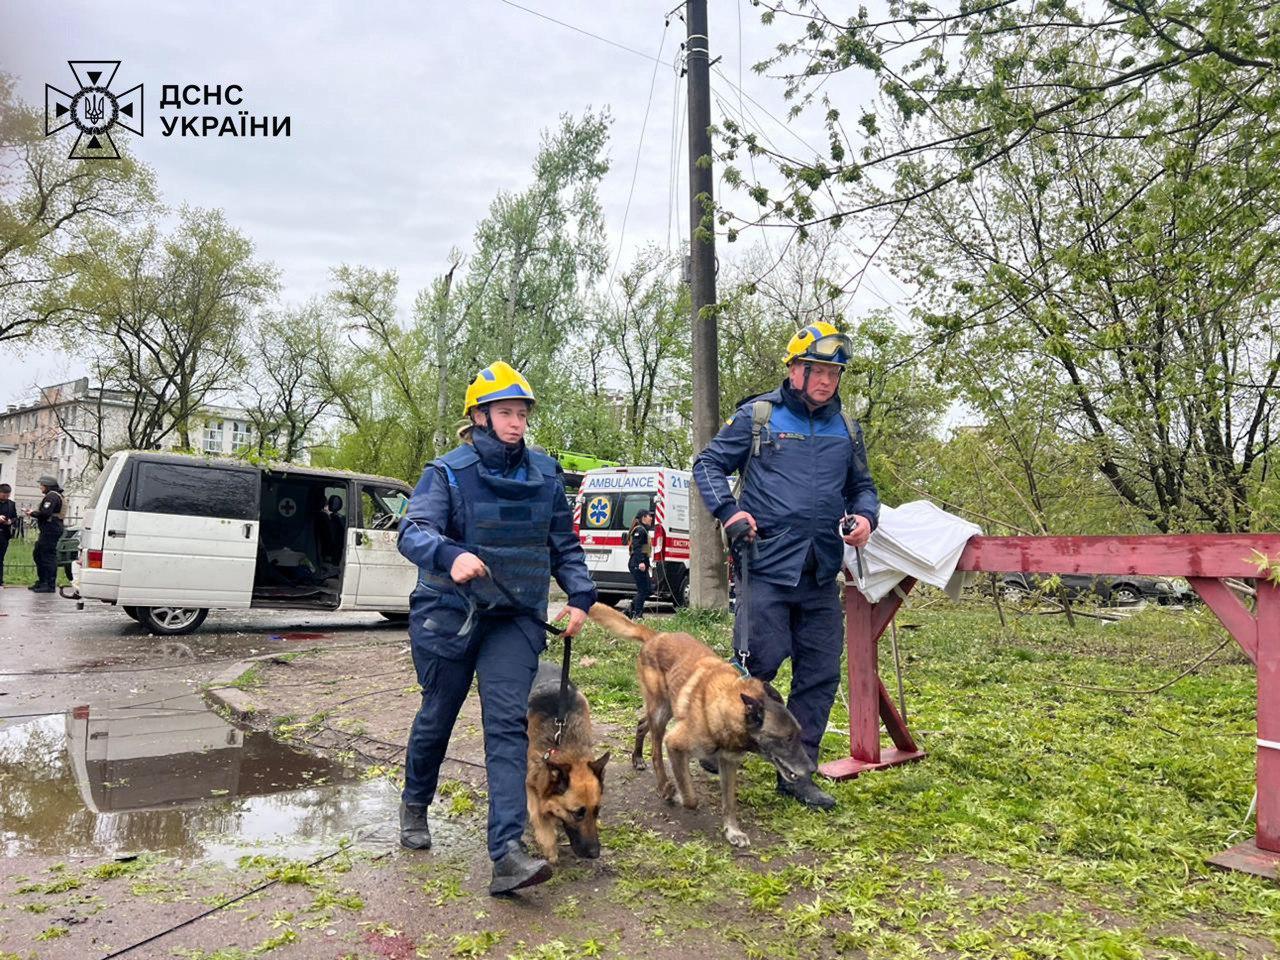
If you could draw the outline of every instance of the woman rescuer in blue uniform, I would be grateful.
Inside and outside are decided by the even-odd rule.
[[[548,880],[552,870],[546,861],[528,854],[521,839],[526,823],[527,700],[547,634],[539,621],[546,621],[549,583],[552,575],[568,595],[566,635],[576,635],[597,597],[566,499],[561,468],[554,459],[527,446],[524,439],[535,396],[525,377],[501,360],[480,372],[465,394],[464,414],[471,421],[459,446],[426,467],[399,531],[399,551],[420,568],[419,582],[412,595],[409,632],[423,700],[409,735],[400,819],[400,844],[418,850],[431,847],[427,813],[453,726],[475,675],[481,702],[489,799],[488,850],[494,866],[490,894],[506,893]]]

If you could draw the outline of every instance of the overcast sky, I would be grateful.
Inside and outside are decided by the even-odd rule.
[[[560,113],[607,107],[614,118],[608,154],[612,165],[600,191],[613,250],[622,239],[623,259],[641,243],[678,240],[670,205],[672,122],[685,108],[674,103],[675,71],[652,61],[497,0],[450,3],[227,2],[199,4],[25,0],[0,0],[0,70],[17,75],[21,97],[42,105],[45,82],[75,90],[66,60],[121,59],[113,91],[145,83],[146,132],[142,139],[123,132],[140,158],[154,168],[166,203],[218,207],[255,242],[259,255],[281,267],[286,300],[300,300],[327,289],[329,269],[344,262],[398,270],[404,304],[440,270],[451,246],[469,250],[474,228],[498,191],[525,186],[542,129],[555,124]],[[791,151],[824,141],[818,126],[802,119],[788,130],[764,114],[785,118],[781,81],[754,75],[750,67],[793,31],[790,25],[763,26],[749,0],[711,0],[711,50],[726,78],[742,84],[763,134]],[[159,121],[161,86],[165,84],[240,84],[250,114],[292,116],[292,137],[275,139],[163,138]],[[647,54],[674,62],[686,27],[676,16],[664,30],[664,17],[676,0],[520,0],[520,5]],[[81,374],[76,358],[34,349],[0,378],[0,404],[30,397],[34,385]],[[826,87],[847,111],[867,94],[866,80],[849,74]],[[682,233],[687,232],[686,153],[681,140],[678,215]],[[735,105],[739,94],[713,74],[713,91]],[[638,174],[624,234],[620,234],[633,172]],[[640,138],[652,81],[653,94],[642,147]],[[735,252],[721,244],[721,261]]]

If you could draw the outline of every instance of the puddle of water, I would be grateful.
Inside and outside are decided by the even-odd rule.
[[[359,781],[354,771],[322,757],[282,745],[264,733],[240,730],[212,712],[200,695],[184,688],[174,692],[85,707],[0,730],[0,853],[80,857],[109,857],[144,851],[231,863],[248,852],[302,858],[333,850],[344,838],[378,846],[396,842],[399,792],[387,779]],[[475,831],[437,820],[442,847],[476,845]]]

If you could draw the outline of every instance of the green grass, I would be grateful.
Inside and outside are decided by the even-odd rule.
[[[33,549],[36,541],[33,533],[25,540],[11,540],[4,561],[4,585],[9,586],[28,586],[36,583],[36,576],[33,555]],[[61,584],[70,582],[61,564],[58,565],[57,582]]]
[[[604,853],[617,877],[612,895],[660,931],[709,927],[735,955],[785,957],[859,952],[868,957],[1214,957],[1270,953],[1280,941],[1280,889],[1263,879],[1211,871],[1204,858],[1252,835],[1244,817],[1253,791],[1255,688],[1253,668],[1230,646],[1199,671],[1156,695],[1119,695],[1085,690],[1071,684],[1141,690],[1157,687],[1214,647],[1223,634],[1206,610],[1177,614],[1152,609],[1115,625],[1081,619],[1072,631],[1060,617],[1015,617],[1004,631],[991,610],[941,604],[903,611],[900,632],[910,722],[928,756],[922,761],[830,786],[840,803],[831,815],[812,814],[775,797],[772,770],[755,757],[748,761],[740,792],[752,854],[739,857],[715,834],[683,843],[618,811],[606,811]],[[635,647],[590,627],[575,644],[577,680],[600,719],[630,726],[640,705],[633,676]],[[673,620],[727,651],[729,619],[682,614]],[[828,732],[824,760],[848,754],[847,734]],[[843,690],[831,718],[832,728],[848,729]],[[880,670],[891,690],[895,687],[887,637]]]
[[[4,561],[4,585],[9,586],[29,586],[36,582],[35,567],[32,554],[35,542],[34,538],[24,540],[10,540]],[[59,581],[65,578],[65,574],[60,574]]]

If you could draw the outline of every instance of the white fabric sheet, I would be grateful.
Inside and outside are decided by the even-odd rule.
[[[983,533],[979,526],[947,512],[927,500],[908,502],[896,508],[882,505],[879,523],[862,553],[863,577],[859,580],[854,548],[845,546],[845,567],[854,573],[854,582],[869,601],[877,602],[890,592],[907,575],[945,590],[952,599],[957,599],[971,576],[954,571],[961,554],[970,537]]]

